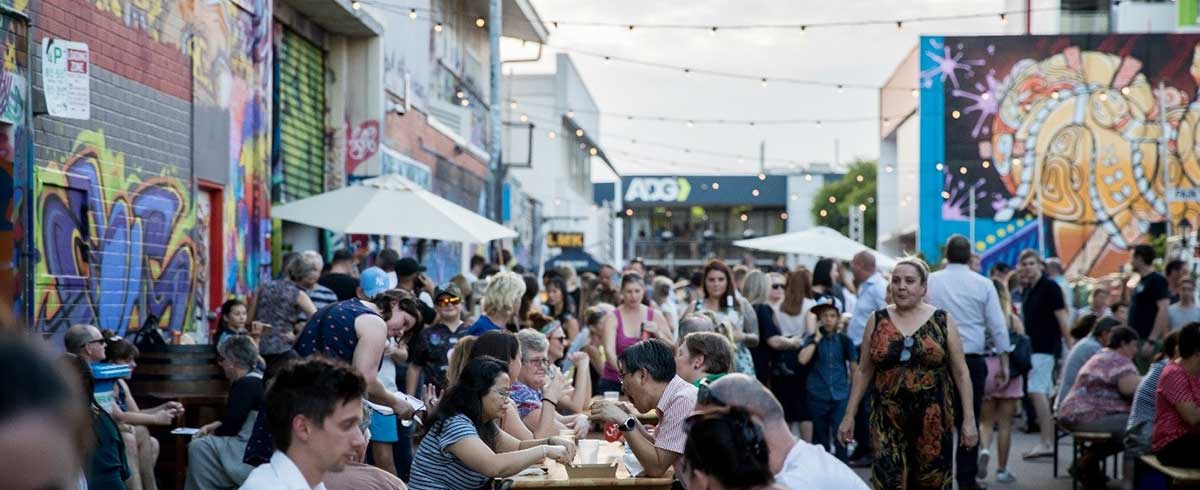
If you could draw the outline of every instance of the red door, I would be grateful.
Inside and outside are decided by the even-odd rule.
[[[224,256],[223,252],[225,236],[223,222],[223,187],[214,183],[202,180],[198,183],[201,191],[197,204],[197,239],[199,256],[206,260],[208,267],[202,268],[204,273],[197,286],[204,305],[204,310],[211,313],[207,317],[209,342],[216,342],[212,335],[216,329],[220,306],[224,301]]]

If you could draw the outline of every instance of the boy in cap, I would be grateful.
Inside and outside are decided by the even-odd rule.
[[[448,283],[434,290],[434,301],[436,316],[432,323],[412,336],[409,345],[409,364],[406,377],[407,393],[415,393],[424,375],[424,383],[431,384],[441,391],[447,388],[446,374],[450,352],[467,331],[462,320],[463,307],[460,289],[453,283]]]
[[[810,310],[817,317],[819,328],[810,341],[799,353],[799,362],[810,367],[807,383],[809,414],[813,422],[813,443],[828,448],[833,443],[838,458],[844,461],[847,456],[845,447],[836,440],[836,430],[845,412],[850,390],[851,375],[857,367],[857,353],[850,338],[838,329],[841,313],[840,301],[829,295],[820,295]]]

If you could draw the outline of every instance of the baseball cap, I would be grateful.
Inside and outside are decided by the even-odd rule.
[[[389,282],[387,274],[380,267],[370,267],[360,272],[360,287],[369,299],[389,289]]]
[[[449,296],[462,299],[461,292],[459,287],[453,283],[448,283],[435,289],[434,296],[434,301],[443,296]]]
[[[833,308],[837,313],[841,314],[842,310],[841,302],[835,297],[829,294],[822,294],[815,298],[815,303],[810,310],[815,314],[820,314],[820,311],[829,308]]]
[[[408,276],[427,270],[424,266],[420,265],[416,260],[410,257],[404,257],[398,261],[395,271],[398,276]]]

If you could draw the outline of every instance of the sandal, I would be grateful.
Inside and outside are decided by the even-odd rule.
[[[1049,457],[1053,455],[1053,449],[1044,449],[1040,451],[1036,450],[1039,448],[1035,448],[1033,450],[1023,453],[1022,458],[1027,460],[1030,459],[1034,459],[1046,457]]]

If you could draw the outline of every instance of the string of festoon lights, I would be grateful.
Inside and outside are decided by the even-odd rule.
[[[881,25],[894,25],[897,30],[902,30],[905,24],[987,18],[996,18],[1001,24],[1006,23],[1010,16],[1028,13],[1023,9],[937,16],[920,16],[886,19],[847,20],[804,23],[707,25],[693,24],[597,22],[566,20],[549,20],[545,23],[556,28],[570,26],[619,28],[629,31],[661,29],[690,30],[705,30],[714,35],[722,30],[738,31],[758,29],[787,30],[803,33],[811,29],[845,27],[861,27]],[[618,62],[680,72],[686,75],[700,75],[757,82],[763,88],[775,83],[783,84],[828,87],[839,91],[850,90],[890,90],[911,92],[915,98],[918,94],[917,87],[890,86],[882,88],[876,84],[848,81],[815,80],[792,77],[714,70],[690,66],[665,63],[553,44],[543,46],[567,53],[601,59],[606,63]],[[447,14],[471,18],[472,13],[450,9],[433,9],[396,4],[387,0],[354,0],[351,6],[357,10],[366,5],[386,11],[407,15],[411,20],[426,19],[433,22],[432,30],[436,33],[443,32]],[[475,17],[474,25],[479,28],[486,28],[488,22],[482,17]],[[1049,11],[1058,9],[1039,8],[1027,12]]]
[[[880,122],[887,124],[895,117],[903,117],[905,114],[880,117],[873,115],[854,117],[798,118],[776,119],[699,118],[660,114],[632,113],[569,108],[563,115],[573,118],[577,114],[595,115],[631,121],[644,121],[664,123],[681,124],[688,127],[708,125],[767,126],[796,125],[810,125],[818,127],[828,124],[840,124],[874,122]],[[516,111],[523,107],[558,109],[557,105],[511,98],[508,102],[509,110]]]

